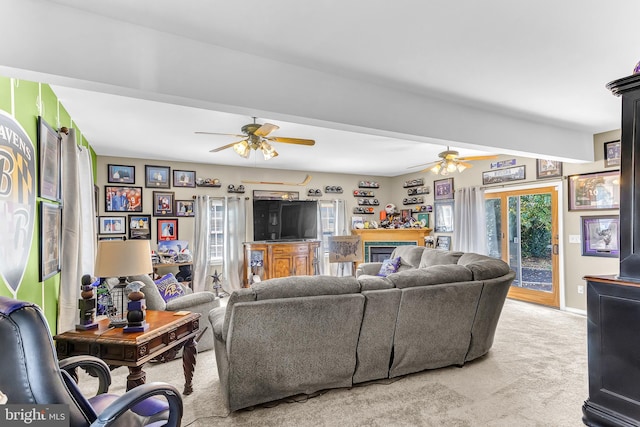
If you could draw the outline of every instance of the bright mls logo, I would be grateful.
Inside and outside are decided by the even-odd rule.
[[[0,425],[8,427],[13,426],[22,426],[65,427],[69,427],[69,409],[68,405],[62,404],[53,404],[49,405],[39,404],[26,404],[22,405],[16,404],[9,404],[7,405],[0,405]]]
[[[26,269],[33,234],[35,218],[35,167],[36,162],[34,146],[28,135],[16,120],[4,112],[0,110],[0,219],[0,275],[15,297]]]

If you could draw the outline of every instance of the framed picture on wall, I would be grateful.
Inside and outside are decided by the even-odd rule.
[[[450,250],[451,241],[451,237],[449,236],[437,236],[435,249],[448,250]]]
[[[177,170],[173,170],[173,187],[196,187],[196,175],[195,171]]]
[[[606,142],[604,145],[604,167],[619,167],[621,163],[621,144],[620,139],[616,141]]]
[[[153,216],[175,216],[174,207],[175,192],[161,192],[153,191]]]
[[[582,256],[617,257],[620,255],[619,238],[619,215],[611,215],[609,216],[585,216],[581,217],[582,227]]]
[[[449,178],[445,179],[439,180],[434,180],[434,200],[454,199],[454,195],[453,178]]]
[[[568,177],[569,206],[568,207],[570,211],[581,210],[619,209],[620,205],[620,172],[616,170],[612,171],[573,175]]]
[[[105,186],[105,212],[142,212],[142,187],[116,186]]]
[[[454,222],[454,200],[447,200],[445,201],[437,201],[434,203],[435,207],[435,232],[453,232],[454,230],[453,222]]]
[[[60,253],[61,231],[62,223],[61,225],[62,210],[60,205],[46,202],[40,202],[40,235],[39,244],[40,266],[39,270],[41,282],[51,277],[60,271]]]
[[[175,200],[176,207],[175,211],[177,216],[182,217],[194,217],[194,200]]]
[[[128,215],[129,231],[129,239],[146,240],[151,240],[151,215]]]
[[[483,185],[496,184],[526,179],[526,170],[525,165],[520,165],[522,166],[518,166],[502,169],[494,170],[482,172],[482,177]]]
[[[558,177],[562,177],[562,162],[558,161],[542,159],[537,159],[536,176],[537,179],[545,178]]]
[[[99,234],[126,234],[126,224],[124,216],[100,216],[98,219],[98,230]]]
[[[120,165],[108,164],[107,183],[135,184],[135,166],[130,166]]]
[[[39,172],[39,197],[58,202],[62,201],[61,186],[61,140],[58,133],[40,116],[38,118],[38,132],[37,136],[38,140]]]
[[[145,187],[150,188],[170,188],[170,180],[169,182],[170,169],[169,167],[148,165],[145,165]]]
[[[178,219],[157,219],[157,241],[168,241],[177,240],[178,232]]]

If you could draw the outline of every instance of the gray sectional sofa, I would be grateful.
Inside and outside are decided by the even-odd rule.
[[[221,386],[226,403],[231,411],[303,393],[308,394],[325,389],[340,387],[452,365],[462,365],[487,353],[491,347],[502,307],[510,285],[515,275],[503,261],[472,253],[450,252],[415,246],[400,246],[391,255],[402,258],[398,271],[386,277],[376,276],[381,264],[360,264],[356,277],[300,276],[267,280],[231,294],[226,307],[215,308],[209,314],[214,334],[214,347]]]

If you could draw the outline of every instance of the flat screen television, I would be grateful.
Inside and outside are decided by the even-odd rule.
[[[269,241],[315,239],[317,238],[317,201],[313,200],[305,201],[297,200],[293,201],[275,200],[254,200],[253,205],[253,221],[254,241]]]

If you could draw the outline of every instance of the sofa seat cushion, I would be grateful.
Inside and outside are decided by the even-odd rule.
[[[500,259],[474,253],[466,253],[459,259],[458,264],[466,266],[471,272],[472,270],[474,280],[486,280],[500,277],[508,274],[511,270],[507,263]]]
[[[457,264],[459,260],[463,254],[463,252],[449,251],[437,249],[426,248],[423,252],[419,264],[419,268],[425,268],[437,265],[453,264]]]
[[[438,265],[428,268],[408,270],[389,275],[387,278],[395,287],[400,289],[425,286],[450,283],[472,281],[474,276],[471,271],[464,266],[455,264],[448,264],[446,265]]]

